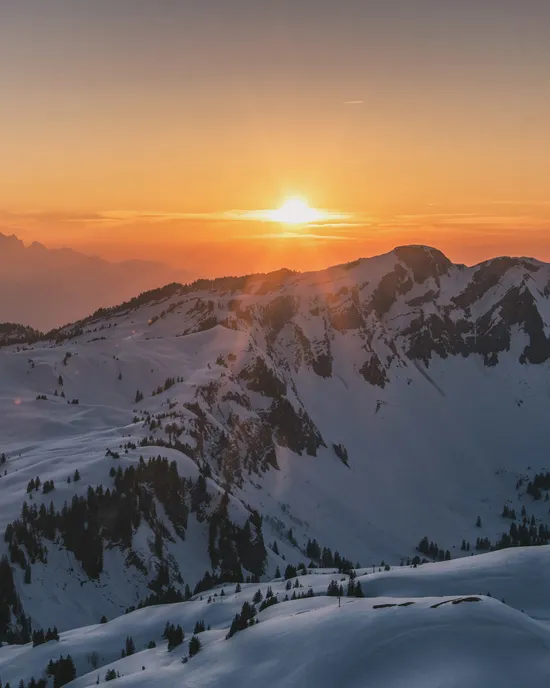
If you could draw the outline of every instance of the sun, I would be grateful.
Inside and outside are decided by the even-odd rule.
[[[322,212],[310,207],[308,203],[304,199],[297,197],[287,199],[279,208],[269,211],[269,220],[283,224],[295,225],[306,224],[320,220],[322,216]]]

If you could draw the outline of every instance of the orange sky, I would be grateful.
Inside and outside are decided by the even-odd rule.
[[[475,206],[464,206],[453,210],[446,207],[429,206],[426,213],[380,213],[370,216],[364,213],[351,213],[345,220],[298,227],[233,218],[234,212],[227,218],[224,212],[177,217],[172,214],[150,213],[126,219],[127,213],[104,213],[98,214],[50,213],[0,214],[0,225],[4,232],[13,231],[26,241],[39,240],[52,247],[68,245],[78,250],[116,260],[143,258],[158,260],[186,269],[196,275],[210,276],[268,271],[284,267],[300,270],[316,269],[389,250],[398,244],[421,243],[438,247],[454,260],[471,264],[500,254],[531,255],[550,261],[550,204],[534,204],[526,208],[523,204],[495,203],[491,207],[480,209]]]
[[[32,0],[0,6],[0,79],[4,94],[0,109],[0,230],[53,246],[68,246],[114,259],[151,257],[207,275],[292,267],[304,270],[377,253],[404,243],[428,243],[444,250],[452,259],[471,263],[498,254],[530,254],[550,261],[550,137],[546,116],[550,108],[550,49],[546,33],[550,20],[550,4],[545,0],[530,0],[529,9],[514,0],[459,3],[443,0],[373,1],[282,0],[278,3],[208,0],[198,3],[128,1],[83,3],[52,0],[46,13],[43,3]],[[303,195],[310,204],[346,216],[346,220],[294,231],[301,237],[281,238],[280,226],[248,219],[245,211],[278,207],[288,195]]]

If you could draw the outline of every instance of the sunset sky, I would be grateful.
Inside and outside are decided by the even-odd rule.
[[[1,0],[0,19],[0,231],[53,246],[67,246],[113,259],[151,257],[207,275],[248,272],[286,267],[308,269],[378,253],[407,242],[436,245],[454,259],[470,263],[498,254],[530,254],[550,261],[550,0],[101,0]],[[265,215],[296,195],[325,213],[321,219],[302,225],[284,226]]]

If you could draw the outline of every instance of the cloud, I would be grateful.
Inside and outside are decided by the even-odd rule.
[[[347,101],[344,101],[344,104],[347,105],[360,105],[364,103],[364,101],[362,100],[351,100]]]
[[[363,227],[368,226],[368,222],[332,222],[328,222],[316,223],[309,223],[307,227],[320,227],[327,228],[331,227],[336,228],[344,228]],[[371,219],[373,218],[369,218],[369,223]]]
[[[232,222],[240,221],[266,223],[272,224],[276,222],[273,218],[273,210],[268,209],[250,210],[233,209],[226,211],[198,213],[182,212],[114,210],[100,212],[94,217],[77,217],[72,221],[81,222],[91,221],[106,222],[148,222],[152,223],[185,220]],[[333,226],[346,225],[348,220],[352,219],[351,215],[329,210],[319,209],[320,216],[315,222],[315,226]],[[314,223],[303,223],[312,227]]]
[[[261,239],[289,239],[316,240],[339,241],[352,241],[356,239],[356,237],[341,235],[322,234],[306,232],[302,231],[298,232],[288,231],[273,233],[266,233],[258,234],[254,237],[242,237],[248,239],[252,238]]]
[[[529,207],[546,207],[550,206],[550,200],[537,200],[533,201],[511,200],[493,200],[488,203],[488,205],[516,206]]]
[[[317,209],[320,216],[311,222],[292,226],[273,221],[273,210],[234,209],[211,212],[179,212],[156,210],[57,211],[28,209],[14,210],[0,210],[0,223],[3,233],[14,233],[24,241],[41,240],[47,235],[49,239],[63,245],[71,245],[74,241],[93,236],[94,240],[103,241],[113,235],[121,236],[139,226],[143,237],[149,224],[152,232],[171,240],[182,235],[182,229],[196,236],[208,233],[208,237],[217,238],[238,234],[250,239],[285,239],[318,242],[349,242],[359,240],[388,240],[393,235],[402,237],[428,234],[442,240],[456,234],[479,242],[482,236],[493,239],[521,236],[542,236],[550,230],[550,204],[540,199],[538,205],[516,202],[488,202],[484,204],[461,204],[450,206],[438,203],[432,204],[423,213],[416,209],[412,212],[371,214],[364,212],[347,213],[326,209]]]
[[[321,227],[330,224],[334,226],[340,222],[344,222],[352,218],[350,215],[330,210],[313,208],[311,210],[315,213],[316,217],[310,222],[302,223],[307,226],[314,226]],[[273,210],[265,209],[264,210],[244,211],[234,211],[233,219],[282,224],[276,217]]]
[[[226,213],[196,213],[178,212],[156,211],[118,210],[109,210],[100,213],[102,219],[106,220],[128,222],[167,222],[179,220],[200,219],[209,220],[226,219]]]

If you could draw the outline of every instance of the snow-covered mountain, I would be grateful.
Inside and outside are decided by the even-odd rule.
[[[154,288],[175,280],[189,279],[189,275],[162,264],[150,261],[126,261],[115,263],[82,254],[71,249],[50,249],[35,241],[27,246],[14,235],[7,235],[0,232],[0,292],[4,295],[0,302],[0,321],[13,321],[37,328],[49,330],[82,317],[99,307],[112,306],[144,290]]]
[[[291,271],[166,286],[44,336],[10,326],[0,332],[5,345],[0,351],[0,461],[0,532],[7,534],[0,548],[9,561],[0,572],[7,594],[0,598],[13,631],[24,631],[29,615],[34,629],[57,626],[60,631],[97,623],[104,614],[109,620],[140,604],[177,601],[222,581],[266,581],[301,561],[327,566],[337,565],[396,566],[414,558],[459,558],[509,544],[541,544],[548,541],[547,417],[550,404],[550,266],[531,259],[500,258],[472,267],[455,265],[434,248],[411,246],[320,272],[299,274]],[[484,593],[488,590],[434,586],[418,588],[405,587],[407,596]],[[379,587],[372,578],[373,594],[400,597],[399,586]],[[502,612],[485,599],[479,607],[497,619]]]

